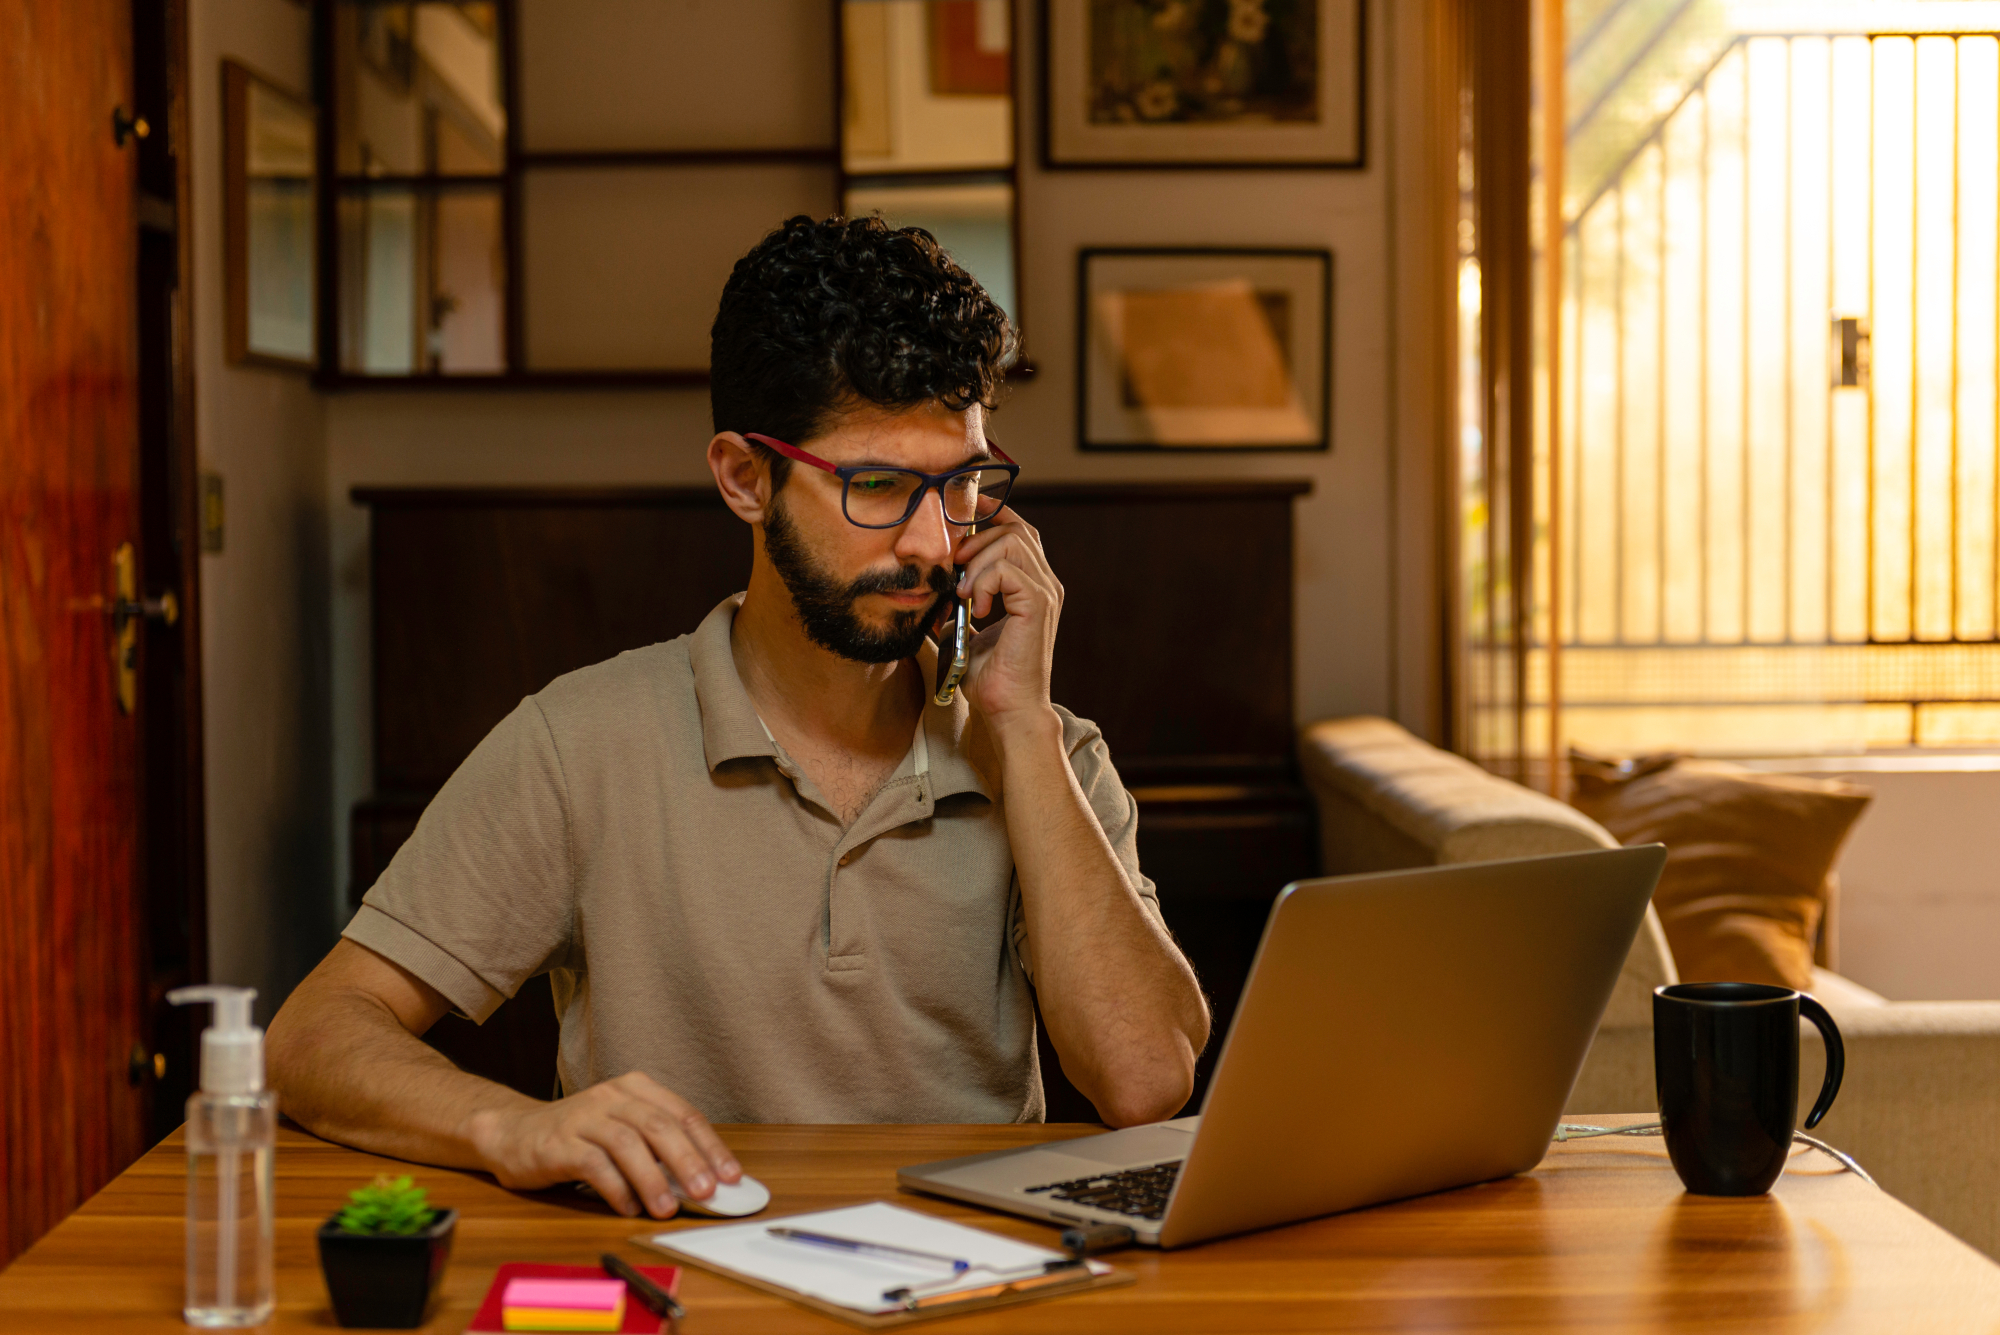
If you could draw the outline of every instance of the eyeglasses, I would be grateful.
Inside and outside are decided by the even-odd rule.
[[[843,512],[848,521],[860,527],[878,529],[897,527],[909,519],[930,489],[938,490],[946,522],[972,525],[993,517],[1003,506],[1020,469],[989,437],[986,444],[1003,463],[978,463],[936,476],[909,469],[874,466],[839,466],[775,438],[755,433],[745,433],[746,438],[767,446],[786,457],[830,472],[843,482]]]

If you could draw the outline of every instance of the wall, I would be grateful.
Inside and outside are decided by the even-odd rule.
[[[1023,163],[1026,329],[1043,374],[1015,392],[993,429],[1036,476],[1054,478],[1310,476],[1316,489],[1298,508],[1298,716],[1385,712],[1436,735],[1434,471],[1428,444],[1444,400],[1406,369],[1425,365],[1435,333],[1423,289],[1425,204],[1419,167],[1428,53],[1411,6],[1370,6],[1369,169],[1355,173],[1048,173]],[[708,408],[701,391],[525,393],[355,393],[319,398],[297,375],[224,366],[221,350],[219,59],[230,54],[299,89],[307,86],[307,11],[285,0],[191,0],[197,215],[196,348],[203,467],[225,474],[231,515],[226,552],[204,560],[211,928],[215,977],[265,989],[265,1014],[322,951],[346,913],[345,841],[350,804],[368,790],[366,514],[345,499],[354,485],[703,483]],[[1334,450],[1330,455],[1083,455],[1074,448],[1074,252],[1086,244],[1326,244],[1335,251]],[[1983,946],[2000,926],[1989,873],[2000,847],[1983,816],[2000,804],[2000,772],[1886,772],[1848,772],[1878,792],[1843,858],[1843,971],[1894,998],[2000,997],[2000,970]]]
[[[289,0],[189,0],[194,217],[193,317],[198,449],[202,468],[224,478],[227,516],[225,549],[202,560],[209,924],[212,979],[258,987],[260,1015],[267,1017],[332,940],[331,830],[328,824],[330,722],[325,407],[302,373],[228,366],[223,349],[221,60],[233,57],[295,91],[309,90],[310,14]]]
[[[1992,946],[2000,937],[2000,822],[2000,756],[1825,756],[1811,761],[1760,761],[1757,767],[1845,780],[1870,788],[1874,799],[1851,831],[1837,867],[1840,878],[1838,972],[1894,1000],[2000,1000],[2000,960]]]
[[[1423,731],[1435,726],[1429,658],[1399,657],[1393,550],[1410,550],[1411,534],[1398,531],[1396,514],[1430,515],[1427,481],[1397,489],[1392,316],[1396,263],[1389,155],[1393,72],[1411,66],[1414,30],[1397,31],[1393,4],[1369,7],[1368,168],[1361,171],[1045,172],[1024,152],[1022,195],[1024,332],[1041,374],[1016,388],[992,424],[994,434],[1034,477],[1052,479],[1307,477],[1315,490],[1297,506],[1297,712],[1301,719],[1351,712],[1401,713]],[[1192,455],[1081,453],[1076,449],[1074,339],[1076,253],[1080,247],[1110,244],[1328,246],[1335,254],[1333,449],[1329,454]],[[327,407],[334,596],[334,791],[330,815],[344,888],[347,811],[369,789],[366,514],[346,499],[358,484],[708,483],[703,453],[710,432],[705,391],[450,393],[368,391],[336,395]],[[1023,61],[1025,105],[1036,107],[1033,61]],[[1417,610],[1403,620],[1426,621],[1425,592],[1402,591]],[[1200,634],[1201,608],[1188,608],[1187,633]],[[1405,634],[1402,641],[1424,650],[1425,636]],[[1024,145],[1038,143],[1030,113]],[[1033,34],[1024,31],[1020,50],[1035,50]],[[1033,5],[1021,5],[1022,22],[1033,22]]]

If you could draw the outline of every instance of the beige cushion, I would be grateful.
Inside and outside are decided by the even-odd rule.
[[[1494,775],[1467,760],[1429,745],[1389,720],[1369,715],[1316,721],[1301,731],[1301,768],[1318,804],[1325,873],[1335,874],[1562,853],[1614,846],[1618,842],[1596,823],[1565,804]],[[1638,1026],[1650,1030],[1651,989],[1678,981],[1657,917],[1650,911],[1626,959],[1602,1023],[1607,1028]]]
[[[1464,758],[1428,745],[1386,718],[1361,716],[1318,721],[1303,729],[1300,757],[1307,782],[1316,790],[1337,793],[1414,848],[1423,850],[1428,864],[1485,861],[1591,849],[1616,845],[1597,824],[1553,799],[1493,775]],[[1327,870],[1362,870],[1346,866],[1346,849],[1328,846]]]
[[[1682,979],[1746,981],[1809,989],[1813,982],[1813,943],[1824,906],[1822,889],[1849,829],[1871,799],[1867,789],[1841,781],[1759,773],[1721,762],[1659,756],[1616,762],[1573,750],[1574,804],[1626,844],[1664,843],[1669,857],[1653,899]]]
[[[1856,1009],[1870,1009],[1891,1004],[1885,997],[1839,974],[1821,967],[1813,967],[1809,992],[1838,1017],[1844,1011]]]

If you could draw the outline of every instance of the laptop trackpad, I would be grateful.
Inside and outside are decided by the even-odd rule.
[[[1052,1152],[1091,1162],[1114,1165],[1135,1164],[1184,1158],[1192,1145],[1194,1127],[1164,1123],[1131,1128],[1105,1134],[1047,1144],[1044,1148]],[[1193,1124],[1195,1118],[1180,1119]]]

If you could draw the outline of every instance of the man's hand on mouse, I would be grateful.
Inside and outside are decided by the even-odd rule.
[[[1053,651],[1064,592],[1044,553],[1039,532],[1009,507],[1003,507],[989,526],[961,541],[952,559],[965,570],[958,591],[968,601],[973,618],[986,617],[1003,597],[1006,616],[973,637],[969,667],[963,687],[969,701],[1000,731],[1018,722],[1045,723],[1054,717],[1049,693]]]
[[[695,1198],[710,1197],[718,1180],[732,1184],[742,1179],[741,1167],[705,1118],[687,1102],[642,1073],[632,1072],[565,1098],[528,1109],[484,1109],[472,1117],[468,1134],[485,1167],[507,1188],[531,1190],[577,1179],[589,1183],[620,1214],[634,1216],[644,1212],[663,1218],[674,1214],[678,1204],[665,1175],[670,1170]]]

